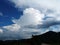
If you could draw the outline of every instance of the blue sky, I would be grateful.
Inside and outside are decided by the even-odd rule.
[[[23,14],[22,11],[18,11],[18,9],[14,7],[14,4],[10,2],[8,2],[7,0],[0,0],[0,13],[2,13],[3,16],[0,16],[0,26],[6,26],[7,25],[13,24],[13,22],[11,20],[13,17],[17,19],[20,17],[20,15],[22,15]],[[21,12],[21,13],[20,13]]]
[[[13,40],[24,39],[31,38],[33,34],[34,35],[40,35],[45,33],[49,31],[53,31],[58,33],[59,31],[60,33],[60,8],[59,3],[60,5],[60,0],[21,0],[23,1],[19,0],[0,0],[0,40]]]

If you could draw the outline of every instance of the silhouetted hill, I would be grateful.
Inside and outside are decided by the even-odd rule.
[[[47,43],[56,45],[60,45],[60,32],[58,33],[50,31],[46,33],[41,35],[32,36],[32,38],[30,39],[16,40],[10,40],[4,41],[0,41],[0,45],[41,45],[41,43]]]
[[[44,34],[38,36],[37,34],[37,36],[33,36],[34,42],[35,40],[39,42],[51,43],[56,43],[60,42],[59,38],[60,40],[60,33],[58,33],[50,31],[51,32],[48,32]]]

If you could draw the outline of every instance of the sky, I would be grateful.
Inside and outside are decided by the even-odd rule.
[[[23,1],[19,0],[0,0],[0,40],[14,40],[25,39],[32,38],[32,35],[40,35],[45,33],[49,31],[53,31],[58,33],[59,31],[60,33],[60,8],[59,3],[60,5],[60,0],[21,0]]]

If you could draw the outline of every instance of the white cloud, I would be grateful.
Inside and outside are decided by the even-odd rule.
[[[16,21],[17,20],[14,21],[13,19],[13,23],[14,22],[22,26],[22,25],[26,25],[35,24],[33,25],[41,23],[42,19],[44,18],[44,14],[42,14],[39,10],[32,8],[28,8],[23,11],[23,16],[20,17],[22,18],[20,18]]]
[[[4,32],[2,31],[4,30],[0,29],[0,34]]]
[[[20,25],[16,24],[12,24],[12,25],[5,26],[2,28],[5,28],[10,31],[17,31],[21,28]]]
[[[60,5],[59,7],[60,1],[60,0],[21,0],[23,1],[19,0],[9,0],[14,3],[15,3],[16,7],[19,8],[22,6],[27,6],[35,8],[42,8],[40,7],[49,8],[47,9],[51,8],[50,9],[52,8],[53,9],[59,10],[60,12]]]

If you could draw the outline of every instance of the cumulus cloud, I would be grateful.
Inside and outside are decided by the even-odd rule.
[[[13,24],[11,25],[2,27],[5,28],[10,31],[18,31],[20,28],[21,27],[17,24]]]
[[[8,0],[15,4],[15,7],[19,9],[17,10],[19,10],[24,7],[23,14],[19,19],[12,19],[12,22],[16,24],[14,24],[10,25],[1,27],[0,32],[1,34],[0,39],[7,40],[8,40],[12,39],[10,40],[15,39],[22,39],[20,38],[24,39],[31,38],[32,35],[39,35],[47,32],[50,31],[60,32],[60,27],[59,29],[60,25],[60,12],[59,14],[60,10],[60,5],[59,7],[60,1],[59,0],[55,1],[57,0],[21,0],[23,1],[19,0]]]
[[[33,24],[37,24],[41,23],[42,19],[44,18],[44,14],[42,14],[39,10],[32,8],[28,8],[23,11],[23,16],[20,17],[22,18],[20,18],[16,21],[17,20],[14,21],[13,19],[13,23],[14,22],[21,25],[26,25]]]

